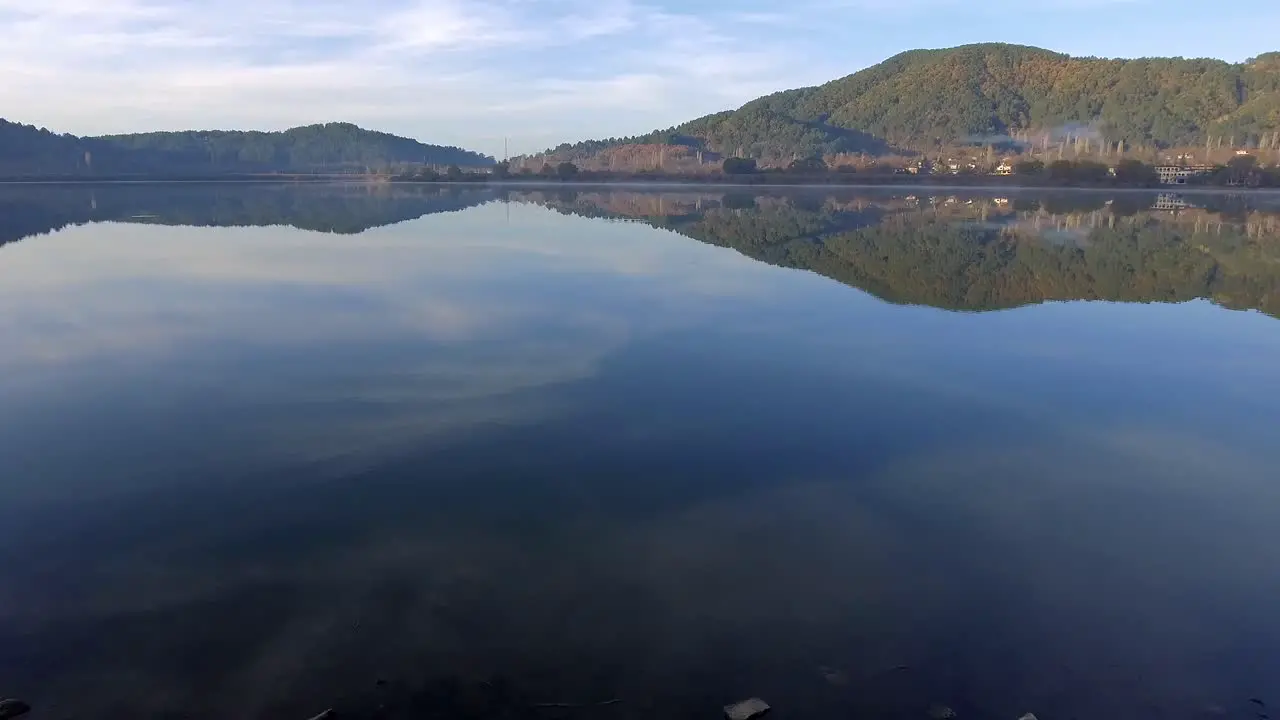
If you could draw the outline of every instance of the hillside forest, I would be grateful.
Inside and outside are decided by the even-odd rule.
[[[436,166],[487,167],[493,165],[493,158],[455,147],[443,147],[385,133],[366,130],[345,122],[300,127],[280,132],[228,131],[161,132],[93,137],[79,137],[0,119],[0,178],[47,177],[182,176],[288,173],[366,173],[409,166]]]
[[[1241,149],[1258,154],[1265,164],[1280,163],[1280,53],[1269,53],[1236,65],[1219,60],[1172,58],[1109,59],[1073,57],[1037,48],[1003,44],[980,44],[947,49],[907,51],[874,66],[823,85],[780,92],[753,100],[737,109],[716,113],[643,135],[566,144],[537,155],[517,159],[518,169],[570,161],[585,169],[680,169],[687,172],[718,165],[726,158],[750,158],[767,167],[784,167],[798,160],[820,158],[829,166],[863,167],[874,163],[903,165],[915,161],[970,163],[1012,156],[1052,160],[1086,158],[1107,163],[1130,157],[1149,163],[1223,164]]]

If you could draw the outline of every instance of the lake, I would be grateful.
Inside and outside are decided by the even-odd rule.
[[[40,718],[307,718],[333,707],[345,718],[718,719],[725,704],[761,696],[780,720],[819,718],[1127,718],[1252,718],[1280,693],[1280,195],[900,190],[196,185],[0,186],[0,695],[23,698]]]

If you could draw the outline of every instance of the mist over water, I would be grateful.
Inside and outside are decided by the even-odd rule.
[[[1280,416],[1280,205],[1273,196],[825,191],[267,187],[140,186],[0,189],[0,591],[0,695],[24,698],[44,717],[307,718],[331,706],[352,717],[716,717],[727,703],[759,695],[783,718],[926,717],[936,704],[962,717],[1255,717],[1249,698],[1267,699],[1280,666],[1280,553],[1273,542],[1280,512],[1274,420]]]

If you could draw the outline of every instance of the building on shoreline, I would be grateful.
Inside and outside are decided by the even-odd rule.
[[[1185,185],[1193,177],[1211,172],[1215,168],[1205,165],[1183,166],[1161,165],[1154,168],[1158,176],[1160,184],[1167,185]]]

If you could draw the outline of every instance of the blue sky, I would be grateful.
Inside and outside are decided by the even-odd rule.
[[[1212,3],[1201,0],[821,0],[385,0],[0,0],[0,117],[75,133],[125,132],[152,129],[231,128],[279,129],[299,124],[342,120],[445,144],[457,144],[499,155],[508,136],[512,153],[537,150],[560,141],[638,133],[739,104],[765,92],[827,81],[865,67],[903,50],[989,41],[1019,42],[1080,55],[1217,57],[1237,61],[1280,47],[1280,3],[1264,0]]]

